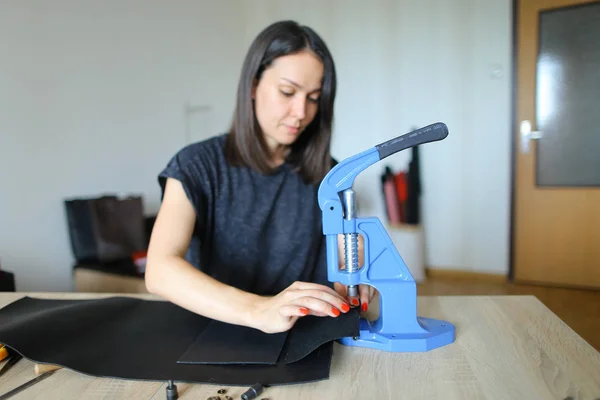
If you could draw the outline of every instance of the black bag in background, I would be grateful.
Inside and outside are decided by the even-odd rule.
[[[145,250],[147,245],[142,197],[134,196],[120,199],[112,194],[95,198],[81,198],[65,200],[66,213],[72,250],[77,263],[104,263],[131,258],[132,253]]]
[[[9,272],[0,270],[0,292],[16,292],[14,274]]]

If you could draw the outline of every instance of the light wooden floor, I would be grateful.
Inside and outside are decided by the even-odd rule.
[[[530,294],[535,296],[590,344],[600,352],[600,291],[570,289],[491,282],[482,281],[475,278],[429,278],[425,283],[418,284],[418,295],[513,295]]]

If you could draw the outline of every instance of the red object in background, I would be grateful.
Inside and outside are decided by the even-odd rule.
[[[406,203],[408,196],[408,189],[406,176],[406,172],[400,172],[394,175],[399,207],[400,220],[403,224],[406,220]]]
[[[136,266],[139,273],[141,274],[145,273],[147,257],[147,250],[142,251],[134,252],[133,252],[131,256],[133,262]]]
[[[132,260],[135,261],[138,259],[142,258],[146,258],[147,256],[147,251],[145,250],[143,251],[133,252],[132,255]]]

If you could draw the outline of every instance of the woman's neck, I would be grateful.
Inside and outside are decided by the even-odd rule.
[[[289,153],[289,147],[285,146],[281,146],[276,149],[271,150],[271,157],[270,162],[273,167],[278,167],[285,163],[285,161]]]
[[[270,158],[269,163],[272,167],[278,167],[283,164],[288,156],[290,151],[290,147],[285,145],[281,145],[277,143],[267,140],[267,144],[269,149],[270,154]]]

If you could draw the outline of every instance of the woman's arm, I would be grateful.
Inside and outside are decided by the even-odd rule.
[[[299,317],[310,314],[335,316],[339,315],[339,310],[346,312],[350,309],[342,297],[330,288],[312,283],[297,282],[275,297],[264,297],[249,293],[219,282],[196,268],[184,259],[190,243],[196,220],[195,211],[179,181],[169,178],[167,181],[163,201],[154,226],[148,252],[145,280],[149,291],[193,312],[217,320],[234,324],[248,326],[268,332],[276,332],[289,329]]]
[[[169,178],[166,184],[164,197],[153,229],[148,252],[145,278],[147,289],[152,293],[157,294],[176,304],[196,313],[226,322],[247,326],[251,325],[251,306],[256,300],[257,296],[223,284],[199,270],[184,259],[190,243],[196,219],[195,211],[179,181]]]

